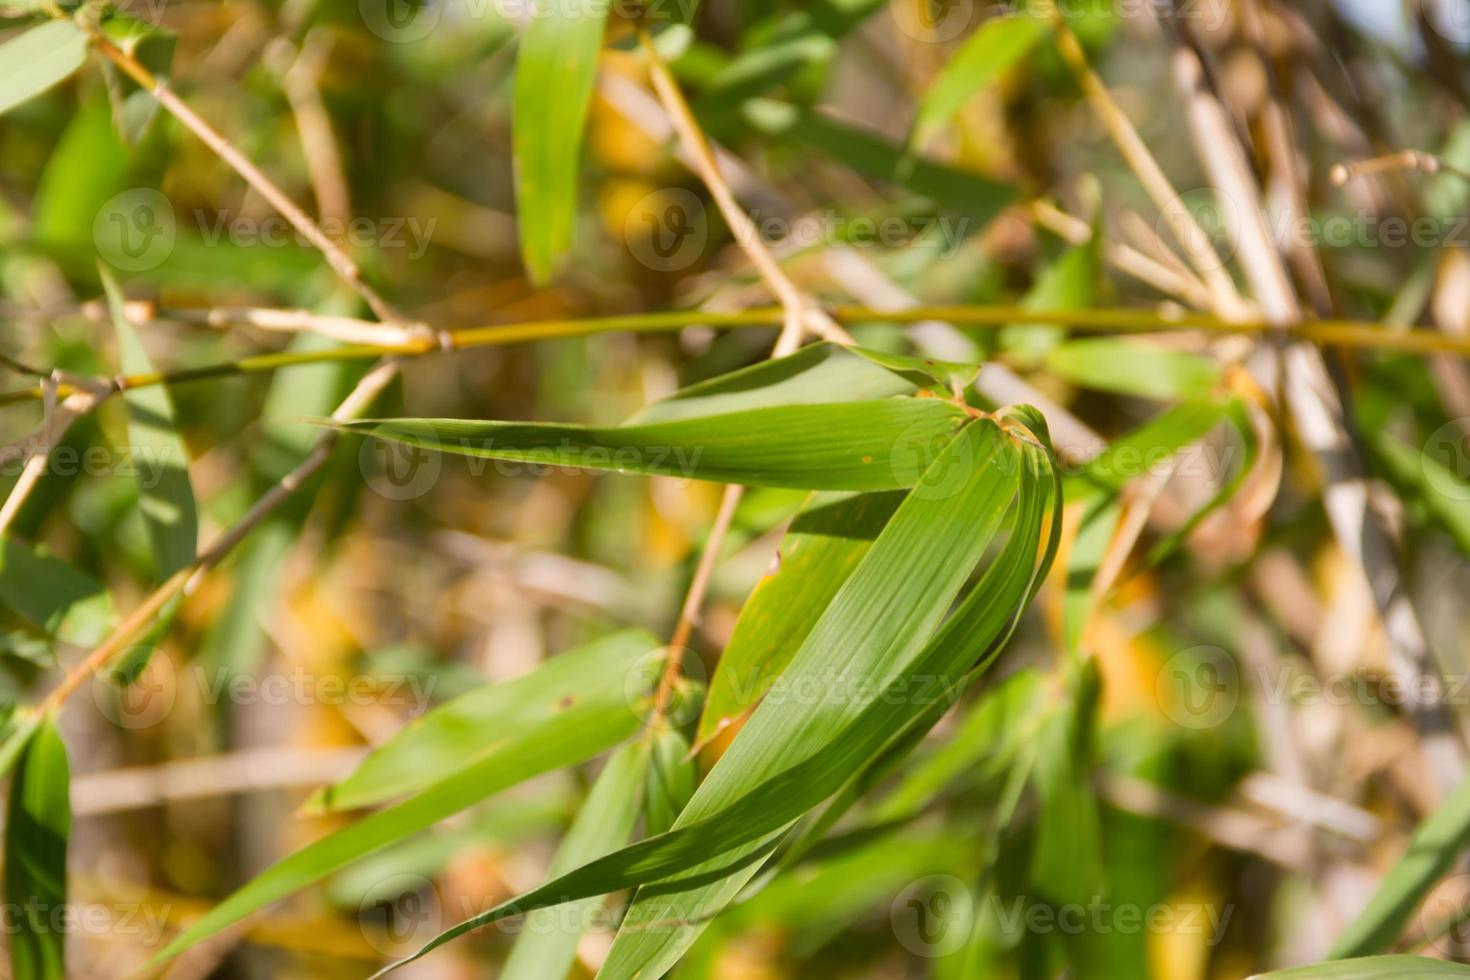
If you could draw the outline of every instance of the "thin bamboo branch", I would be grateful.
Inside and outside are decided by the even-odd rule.
[[[648,32],[644,28],[639,36],[648,66],[650,80],[683,146],[689,153],[696,171],[703,181],[738,243],[785,311],[782,332],[773,355],[778,357],[796,350],[807,330],[827,339],[851,342],[838,325],[809,301],[786,275],[762,239],[754,223],[738,203],[724,178],[710,145]]]
[[[324,429],[305,459],[288,473],[253,505],[239,521],[196,557],[194,563],[178,571],[154,591],[78,664],[69,669],[63,679],[38,705],[37,711],[44,714],[57,708],[93,675],[105,668],[130,642],[144,631],[160,611],[177,593],[193,593],[207,572],[219,563],[231,549],[325,464],[340,435],[336,429]],[[361,379],[349,395],[331,416],[334,421],[345,421],[357,417],[387,385],[397,373],[397,363],[386,360]]]
[[[1247,316],[1248,308],[1229,276],[1209,237],[1180,197],[1138,132],[1092,67],[1083,48],[1060,11],[1053,9],[1052,15],[1057,47],[1090,104],[1109,132],[1114,143],[1147,192],[1213,297],[1212,305],[1226,315]]]
[[[280,38],[267,49],[267,60],[275,69],[296,121],[308,173],[320,216],[346,222],[351,217],[351,200],[344,169],[329,115],[322,98],[319,85],[332,44],[330,35],[320,30],[312,30],[304,39],[299,51],[286,38]]]
[[[1416,171],[1430,175],[1443,172],[1470,182],[1470,173],[1431,153],[1410,149],[1362,160],[1336,164],[1329,172],[1329,178],[1336,186],[1342,186],[1355,179],[1370,175],[1396,171]]]
[[[542,320],[434,331],[422,335],[392,334],[392,343],[358,343],[321,351],[269,353],[190,368],[100,379],[124,390],[244,374],[270,373],[285,367],[326,362],[364,360],[385,356],[411,357],[446,351],[481,348],[614,332],[650,333],[678,331],[695,325],[719,328],[772,328],[785,323],[785,310],[774,307],[759,307],[736,311],[670,311],[575,319]],[[837,322],[906,325],[937,321],[983,329],[1023,326],[1061,325],[1073,330],[1103,334],[1134,335],[1191,330],[1224,335],[1271,335],[1278,327],[1267,320],[1228,321],[1209,313],[1170,311],[1167,315],[1130,309],[1030,310],[1012,306],[915,306],[893,310],[841,304],[825,308]],[[1470,335],[1450,335],[1420,327],[1393,331],[1368,321],[1326,319],[1304,321],[1293,329],[1293,336],[1318,345],[1358,350],[1470,357]],[[344,339],[356,332],[384,326],[371,321],[324,317],[303,311],[223,309],[209,312],[166,311],[161,315],[216,325],[238,315],[241,322],[284,325],[295,322],[323,332],[334,330]],[[0,405],[43,398],[43,385],[0,393]],[[75,380],[58,384],[57,395],[64,397],[79,389]]]
[[[301,235],[321,252],[338,276],[363,299],[381,321],[403,325],[405,319],[362,278],[360,269],[339,245],[324,234],[315,222],[230,142],[198,115],[163,81],[156,77],[130,54],[120,49],[96,28],[89,28],[93,45],[104,56],[151,94],[173,116],[211,149],[284,217]]]

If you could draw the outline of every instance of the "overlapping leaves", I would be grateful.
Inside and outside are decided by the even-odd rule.
[[[803,486],[822,491],[804,519],[813,533],[860,536],[871,543],[858,560],[814,561],[806,576],[831,579],[839,587],[792,593],[808,627],[760,657],[734,657],[730,671],[771,672],[745,728],[666,831],[598,858],[622,836],[581,834],[557,862],[563,874],[543,887],[459,925],[429,945],[429,949],[487,921],[641,885],[629,921],[642,921],[674,906],[682,922],[722,908],[793,821],[849,785],[872,758],[927,731],[1014,625],[1051,553],[1058,484],[1037,415],[986,416],[938,394],[954,382],[958,366],[819,348],[686,391],[625,426],[601,429],[527,424],[396,420],[363,424],[367,433],[481,456],[598,465],[593,449],[686,446],[691,476],[759,485]],[[642,677],[632,662],[657,644],[642,636],[602,642],[603,653],[562,654],[522,681],[476,692],[433,712],[366,761],[360,771],[322,797],[335,809],[412,795],[282,860],[189,929],[161,955],[173,955],[286,894],[535,772],[576,763],[633,734],[640,722],[638,696],[611,676]],[[634,929],[613,948],[612,975],[667,963],[699,933],[696,927]],[[623,753],[601,793],[627,796],[648,761]],[[671,813],[684,802],[672,769],[649,783]],[[800,403],[783,383],[796,376],[834,400]],[[663,473],[659,465],[627,453],[609,469]],[[570,698],[591,713],[574,727],[558,715]],[[622,703],[593,709],[610,687]],[[966,594],[978,563],[985,565],[978,584]],[[840,697],[810,697],[813,690],[843,693]],[[523,698],[516,684],[540,693]]]

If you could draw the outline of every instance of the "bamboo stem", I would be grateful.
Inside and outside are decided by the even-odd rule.
[[[737,311],[672,311],[575,319],[535,321],[438,331],[431,337],[380,344],[360,343],[322,350],[254,355],[227,362],[105,379],[107,384],[122,390],[237,375],[269,373],[282,368],[316,363],[373,359],[382,356],[420,356],[445,350],[471,349],[614,332],[652,333],[677,331],[694,325],[721,328],[779,328],[786,320],[781,307],[760,307]],[[920,306],[889,310],[839,304],[826,309],[837,322],[904,325],[933,320],[982,329],[1022,326],[1058,325],[1080,332],[1129,335],[1193,330],[1228,335],[1261,335],[1277,328],[1265,320],[1226,321],[1208,313],[1182,312],[1166,316],[1128,309],[1030,310],[1012,306]],[[1308,320],[1293,328],[1293,337],[1330,347],[1424,355],[1441,354],[1470,357],[1470,336],[1455,336],[1423,328],[1392,330],[1368,321],[1326,319]],[[43,386],[0,393],[0,405],[43,398]],[[56,391],[61,398],[77,390],[75,385],[62,383]],[[337,320],[345,324],[374,325],[369,321]],[[279,311],[283,320],[293,311]]]

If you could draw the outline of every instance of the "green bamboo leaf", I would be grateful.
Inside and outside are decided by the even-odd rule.
[[[1428,516],[1455,541],[1463,553],[1470,554],[1470,486],[1427,447],[1413,447],[1384,429],[1371,429],[1365,434],[1376,457],[1396,486],[1421,503]]]
[[[932,726],[948,705],[915,697],[892,708],[888,725],[869,715],[865,723],[890,736],[876,744],[851,728],[864,715],[862,699],[786,696],[790,691],[845,691],[862,684],[881,690],[918,678],[948,678],[938,686],[949,692],[978,655],[971,642],[984,647],[995,633],[974,629],[974,606],[969,604],[951,619],[932,643],[928,639],[1019,494],[1020,508],[1042,510],[1023,485],[1023,453],[983,422],[968,427],[903,503],[795,655],[776,689],[768,694],[691,800],[675,826],[687,825],[740,800],[754,782],[770,779],[833,739],[871,747],[860,756],[851,757],[834,784],[811,783],[834,792],[864,768],[872,755],[913,720]],[[778,825],[766,836],[637,893],[603,970],[607,978],[659,975],[671,967],[716,913],[723,909],[759,870],[763,849],[775,845],[788,825]],[[1018,547],[1037,548],[1036,535],[1018,521]],[[1032,561],[1002,570],[1029,585]],[[935,479],[955,488],[948,495],[929,493]],[[965,531],[946,532],[943,526],[958,518]],[[750,862],[729,872],[732,857]],[[969,539],[964,542],[947,541],[950,532]],[[1012,603],[1001,615],[1009,615],[1022,603]],[[963,482],[955,481],[956,467],[965,472]]]
[[[974,32],[948,62],[929,88],[919,108],[910,144],[916,147],[924,145],[956,114],[971,97],[991,84],[1030,52],[1048,31],[1047,22],[1039,17],[1022,14],[991,19]]]
[[[1184,402],[1157,416],[1139,428],[1113,441],[1066,481],[1066,496],[1069,503],[1117,493],[1131,480],[1166,462],[1181,449],[1201,438],[1228,416],[1229,402],[1218,400],[1200,400]]]
[[[1419,824],[1402,856],[1384,878],[1364,909],[1339,937],[1328,955],[1333,959],[1364,957],[1390,948],[1419,904],[1433,886],[1451,867],[1470,840],[1470,779],[1466,779],[1449,794],[1430,815]]]
[[[815,493],[780,542],[773,571],[762,579],[746,602],[713,675],[698,729],[698,738],[703,743],[743,718],[780,674],[865,555],[902,500],[898,492],[864,494]]]
[[[1202,522],[1231,500],[1241,488],[1255,466],[1263,448],[1249,419],[1246,406],[1240,398],[1232,397],[1223,402],[1224,418],[1231,423],[1241,440],[1243,451],[1239,464],[1224,481],[1216,493],[1178,528],[1158,541],[1149,551],[1145,563],[1145,567],[1153,567],[1175,552]]]
[[[1408,955],[1384,955],[1310,965],[1254,975],[1250,980],[1396,980],[1410,978],[1428,980],[1439,977],[1470,977],[1470,966],[1444,960]]]
[[[1019,671],[994,685],[967,714],[950,739],[903,774],[903,778],[872,812],[875,820],[886,821],[922,811],[939,794],[959,781],[981,775],[995,775],[1010,763],[1023,747],[1033,741],[1044,713],[1044,689],[1042,676],[1034,668]]]
[[[575,220],[581,150],[609,0],[538,0],[521,39],[515,70],[513,148],[516,173],[516,195],[523,258],[534,282],[545,283],[570,248]]]
[[[645,739],[624,745],[611,755],[559,847],[549,870],[552,876],[561,875],[625,845],[632,834],[639,808],[639,797],[650,774],[654,747]],[[501,980],[541,980],[565,977],[575,960],[577,944],[584,930],[580,925],[590,920],[602,902],[598,897],[580,900],[564,910],[541,909],[528,914],[500,975]]]
[[[109,39],[119,48],[137,60],[156,78],[165,81],[170,79],[177,38],[173,32],[115,9],[101,26]],[[113,109],[113,122],[118,133],[128,145],[135,146],[145,138],[153,121],[159,113],[159,104],[151,92],[146,91],[108,62],[104,62],[104,72]]]
[[[788,826],[805,811],[842,788],[890,747],[910,743],[936,721],[950,701],[985,667],[1009,635],[1045,574],[1059,539],[1057,521],[1047,542],[1040,541],[1044,517],[1056,515],[1060,500],[1048,454],[1027,445],[1019,447],[1023,462],[993,446],[985,423],[967,429],[977,465],[983,460],[991,480],[977,479],[972,466],[966,486],[937,500],[922,490],[911,495],[864,564],[866,575],[856,576],[829,610],[820,639],[809,638],[788,673],[796,690],[810,682],[829,686],[842,681],[844,666],[856,668],[876,645],[869,634],[848,628],[882,619],[887,634],[895,629],[894,621],[935,614],[922,597],[923,609],[902,605],[874,613],[871,591],[893,589],[888,576],[899,565],[908,566],[916,532],[960,521],[966,529],[959,543],[941,534],[937,543],[943,552],[985,544],[1014,503],[1005,490],[1020,491],[1019,512],[1005,549],[942,630],[906,663],[886,662],[882,680],[869,677],[871,697],[821,705],[819,697],[773,708],[768,700],[699,789],[674,830],[623,849],[454,926],[384,973],[403,965],[478,927],[538,908],[679,875],[687,891],[674,893],[675,883],[658,885],[659,896],[692,895],[679,916],[624,930],[621,936],[674,935],[678,947],[659,962],[670,962],[752,875]],[[792,716],[805,716],[805,729],[820,728],[821,713],[851,719],[824,739],[797,737],[787,730]],[[945,485],[960,447],[931,471],[931,487]],[[851,639],[859,650],[843,662],[848,647],[826,647],[825,639]],[[928,698],[919,698],[913,688],[916,677],[936,682]],[[944,577],[951,564],[945,561],[914,574]],[[762,717],[768,719],[767,735],[751,736]],[[652,976],[667,966],[649,967]]]
[[[598,428],[577,425],[442,419],[394,419],[325,424],[387,440],[473,457],[668,476],[725,483],[805,489],[885,490],[911,486],[967,418],[962,407],[935,398],[891,398],[850,404],[785,405],[716,416],[643,425]]]
[[[757,41],[734,58],[710,79],[695,107],[699,115],[706,116],[738,106],[742,101],[768,90],[809,66],[828,64],[838,51],[842,40],[884,5],[883,0],[831,0],[781,14],[779,20],[760,31]]]
[[[13,705],[5,708],[5,721],[0,727],[0,780],[13,770],[34,733],[40,724],[40,717],[27,710],[17,710]]]
[[[1042,271],[1021,302],[1022,309],[1029,311],[1059,311],[1085,309],[1093,306],[1101,267],[1100,232],[1096,231],[1087,243],[1069,248]],[[1002,349],[1029,365],[1039,364],[1046,354],[1066,336],[1066,330],[1063,326],[1026,324],[1008,326],[999,331],[998,344]]]
[[[25,620],[51,636],[76,646],[91,646],[101,641],[111,630],[114,614],[110,598],[102,585],[60,559],[30,549],[10,537],[0,537],[0,600]]]
[[[647,774],[647,787],[644,799],[645,836],[653,836],[668,831],[693,794],[696,783],[696,771],[689,740],[677,729],[666,729],[658,732],[653,739],[651,759]]]
[[[1094,582],[1115,531],[1122,512],[1122,504],[1116,494],[1087,501],[1081,521],[1067,556],[1067,585],[1063,600],[1063,622],[1065,649],[1070,655],[1079,653],[1084,629],[1095,603]]]
[[[163,962],[268,905],[388,845],[423,831],[440,821],[496,793],[543,773],[585,762],[634,734],[640,728],[653,672],[635,669],[612,693],[619,699],[621,711],[585,712],[568,722],[569,715],[558,715],[544,724],[518,729],[475,759],[463,759],[460,767],[403,802],[364,817],[282,859],[214,907],[153,958],[154,965]]]
[[[45,718],[27,741],[11,785],[5,832],[4,874],[6,902],[18,914],[7,926],[12,976],[41,980],[62,980],[66,975],[64,966],[66,883],[66,851],[71,822],[69,799],[69,773],[66,751],[52,718]]]
[[[1170,350],[1135,340],[1112,338],[1088,338],[1064,343],[1046,352],[1045,368],[1082,387],[1147,398],[1175,400],[1200,398],[1218,384],[1221,373],[1220,365],[1210,358],[1182,351]]]
[[[823,113],[804,109],[788,103],[759,98],[747,100],[741,108],[743,118],[755,131],[812,147],[860,174],[905,188],[931,200],[938,206],[957,215],[957,220],[947,226],[955,242],[976,232],[1017,199],[1015,189],[970,171],[912,157],[906,148],[869,129],[848,124]]]
[[[323,809],[339,811],[364,807],[421,790],[457,771],[482,755],[500,752],[523,739],[525,731],[601,726],[633,715],[625,684],[642,660],[659,648],[659,641],[643,631],[631,630],[607,636],[583,647],[551,657],[529,673],[505,682],[485,685],[444,704],[415,719],[367,757],[352,774],[320,793],[317,802]]]
[[[914,393],[923,388],[940,388],[946,391],[956,382],[965,387],[978,372],[978,366],[896,355],[830,343],[811,344],[784,358],[765,361],[686,388],[672,396],[651,404],[627,421],[630,426],[730,414],[753,409],[789,405],[867,401]]]
[[[52,20],[32,28],[0,46],[0,114],[60,83],[78,69],[85,61],[88,41],[85,33],[70,20]]]
[[[158,578],[163,580],[195,562],[198,532],[196,500],[188,470],[188,454],[178,432],[174,409],[166,387],[157,385],[124,392],[124,398],[129,414],[130,451],[139,484],[140,507],[150,539]],[[118,340],[121,371],[125,374],[151,373],[154,367],[125,314],[124,299],[110,270],[99,261],[98,266]]]
[[[1095,659],[1079,659],[1069,678],[1067,697],[1053,710],[1039,732],[1033,775],[1039,799],[1039,813],[1029,878],[1039,894],[1059,905],[1088,902],[1103,892],[1101,830],[1097,801],[1091,780],[1093,768],[1091,735],[1094,729],[1099,685]]]

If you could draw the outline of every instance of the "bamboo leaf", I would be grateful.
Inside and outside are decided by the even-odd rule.
[[[159,964],[230,926],[242,918],[390,844],[405,839],[490,796],[540,774],[584,762],[631,736],[641,725],[641,711],[649,692],[646,686],[631,686],[626,677],[614,693],[620,699],[621,711],[586,712],[570,725],[563,715],[513,732],[511,736],[399,804],[370,814],[282,859],[246,884],[189,927],[151,961]],[[639,685],[652,679],[648,671],[634,671],[631,678]]]
[[[7,906],[17,914],[7,926],[12,976],[38,980],[61,980],[67,975],[64,967],[66,883],[66,852],[71,823],[69,800],[69,774],[66,751],[52,718],[47,717],[27,741],[11,786],[5,833],[4,880]]]
[[[624,684],[643,658],[659,648],[658,640],[643,631],[630,630],[608,636],[578,649],[553,656],[527,674],[505,682],[485,685],[431,710],[408,725],[366,758],[353,773],[321,793],[318,801],[323,810],[357,809],[418,791],[454,773],[481,756],[504,751],[531,730],[552,732],[582,727],[604,727],[634,716]]]
[[[60,19],[46,22],[30,29],[0,46],[0,114],[60,83],[78,69],[85,61],[87,50],[87,37],[79,27],[69,20]]]
[[[984,548],[1021,489],[1019,514],[1006,547],[945,627],[907,662],[886,660],[881,678],[868,677],[870,696],[852,700],[815,698],[776,708],[766,701],[751,720],[768,719],[767,734],[752,737],[750,726],[700,787],[673,831],[628,847],[456,925],[383,973],[412,961],[475,928],[537,908],[679,875],[633,906],[644,916],[675,901],[682,911],[677,917],[625,928],[619,936],[654,937],[657,963],[650,966],[649,950],[632,950],[631,958],[656,976],[692,941],[709,918],[759,869],[759,863],[792,820],[841,788],[889,746],[912,742],[916,731],[926,730],[1003,644],[1047,570],[1058,541],[1056,522],[1049,540],[1042,542],[1043,519],[1056,513],[1059,499],[1049,460],[1043,463],[1034,447],[1020,446],[1023,461],[997,454],[986,423],[967,428],[970,451],[988,463],[987,475],[938,500],[920,490],[909,497],[864,563],[867,573],[850,581],[823,620],[826,628],[808,639],[788,673],[800,681],[831,685],[883,642],[864,632],[848,637],[854,619],[884,621],[884,634],[892,633],[897,621],[943,614],[926,601],[921,609],[902,605],[874,612],[869,590],[893,587],[885,577],[915,549],[914,532],[959,520],[967,529],[958,542],[944,536],[929,544],[942,550]],[[935,464],[930,486],[943,485],[952,458]],[[930,698],[916,698],[915,677],[935,682]],[[840,726],[826,738],[817,738],[822,713]],[[947,578],[951,565],[947,561],[923,570],[922,575]],[[788,737],[793,715],[807,722],[805,737]],[[832,636],[855,641],[859,651],[824,644]],[[610,959],[604,971],[621,971]]]
[[[534,282],[545,283],[570,247],[575,220],[581,149],[609,0],[538,0],[523,34],[515,65],[513,150],[516,173],[516,193],[523,258]]]
[[[1422,504],[1427,515],[1454,540],[1463,553],[1470,554],[1470,486],[1427,447],[1413,447],[1385,430],[1377,429],[1365,433],[1376,456],[1396,485],[1403,488]]]
[[[1039,17],[1023,14],[993,18],[976,30],[947,62],[924,96],[914,126],[910,145],[917,147],[924,145],[977,93],[991,84],[1030,52],[1047,32],[1047,23]]]
[[[679,730],[670,729],[661,731],[653,738],[651,758],[647,774],[647,790],[644,798],[645,832],[648,837],[668,831],[693,794],[696,783],[696,771],[689,741]]]
[[[197,549],[198,525],[195,497],[188,470],[188,454],[178,432],[174,409],[166,387],[157,385],[124,392],[124,399],[128,407],[130,450],[139,485],[140,507],[153,549],[157,578],[165,579],[194,562]],[[154,367],[125,314],[123,296],[110,270],[99,261],[98,266],[118,340],[121,370],[125,374],[150,374]]]
[[[28,745],[32,736],[40,724],[40,717],[28,711],[17,710],[12,706],[6,709],[4,723],[0,727],[0,780],[10,774]]]
[[[1022,308],[1029,311],[1057,311],[1085,309],[1093,305],[1101,267],[1100,232],[1094,231],[1093,236],[1087,243],[1069,248],[1042,271],[1021,302]],[[1000,331],[998,341],[999,347],[1029,364],[1039,364],[1048,352],[1064,338],[1066,331],[1062,326],[1029,324],[1007,326]]]
[[[653,746],[645,739],[623,745],[611,755],[563,840],[550,867],[550,875],[561,875],[626,844],[636,822],[640,794],[651,769]],[[593,897],[580,900],[559,913],[545,908],[529,913],[500,975],[501,980],[536,980],[565,977],[575,960],[577,943],[585,929],[580,925],[590,920],[602,901]]]
[[[710,79],[705,93],[696,105],[699,115],[706,116],[733,107],[748,98],[766,91],[805,68],[830,62],[837,52],[841,41],[883,5],[882,0],[839,0],[789,11],[763,32],[760,41],[739,54]]]
[[[1447,872],[1470,840],[1470,779],[1466,779],[1449,794],[1432,813],[1419,824],[1401,857],[1384,878],[1364,909],[1336,941],[1329,955],[1333,960],[1368,956],[1391,947],[1413,912],[1437,880]]]
[[[729,414],[753,409],[789,405],[866,401],[916,393],[920,388],[937,387],[947,392],[953,383],[968,384],[979,370],[977,366],[895,355],[829,343],[811,344],[784,358],[765,361],[689,387],[640,411],[626,424],[639,425]]]
[[[773,571],[762,579],[744,606],[712,678],[697,733],[701,742],[733,729],[781,674],[834,597],[854,571],[903,499],[897,492],[875,494],[815,493],[782,539]]]
[[[1118,338],[1089,338],[1063,343],[1046,353],[1045,368],[1082,387],[1147,398],[1175,400],[1200,398],[1218,384],[1221,372],[1219,364],[1209,358],[1182,351],[1164,349],[1152,344]]]
[[[1346,960],[1293,968],[1255,975],[1251,980],[1396,980],[1400,978],[1429,979],[1440,977],[1470,977],[1470,966],[1438,959],[1407,955],[1385,955]]]
[[[650,424],[600,428],[574,425],[441,419],[366,420],[332,425],[378,438],[466,456],[753,485],[802,489],[889,490],[912,485],[965,420],[964,410],[949,402],[931,398],[891,398],[850,404],[784,405],[723,415]]]
[[[1066,481],[1066,496],[1069,503],[1114,494],[1132,479],[1165,462],[1182,448],[1201,438],[1227,417],[1228,402],[1216,400],[1187,401],[1157,416],[1136,430],[1114,440]]]
[[[23,618],[49,635],[78,646],[89,646],[101,641],[111,629],[114,615],[110,598],[102,585],[60,559],[30,549],[10,537],[0,537],[0,600]]]
[[[863,175],[900,186],[929,199],[942,208],[961,217],[947,228],[954,233],[955,240],[976,232],[1016,199],[1014,188],[988,179],[976,172],[914,158],[906,149],[870,129],[847,124],[823,113],[768,99],[749,99],[742,107],[742,116],[751,127],[763,135],[780,137],[811,147]]]
[[[1033,776],[1040,803],[1036,838],[1029,877],[1039,893],[1059,905],[1086,902],[1103,893],[1101,831],[1096,796],[1090,779],[1093,768],[1091,741],[1099,690],[1095,659],[1079,660],[1069,679],[1067,698],[1052,711],[1039,733]]]

